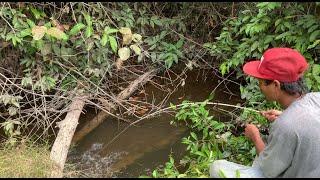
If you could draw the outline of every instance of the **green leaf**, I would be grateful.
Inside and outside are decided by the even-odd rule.
[[[156,19],[153,21],[153,22],[159,26],[162,26],[162,22],[160,20]]]
[[[106,33],[104,33],[100,41],[101,45],[104,46],[106,45],[108,41],[108,37]]]
[[[158,174],[157,171],[158,170],[154,170],[152,174],[154,178],[156,178]]]
[[[316,40],[312,45],[309,45],[307,49],[309,49],[313,48],[319,44],[320,44],[320,39]]]
[[[117,42],[115,38],[116,37],[110,36],[109,35],[110,45],[112,49],[116,54],[117,51]]]
[[[93,27],[91,26],[87,26],[85,33],[86,38],[89,38],[93,33]]]
[[[182,47],[183,43],[183,41],[185,40],[181,39],[176,43],[177,50],[178,49]]]
[[[69,35],[71,36],[75,35],[81,31],[81,29],[82,29],[86,26],[82,23],[77,23],[77,24],[73,26],[73,28],[69,31]]]
[[[85,13],[81,13],[83,14],[85,19],[88,26],[88,27],[91,26],[92,26],[92,17],[89,15]]]
[[[194,132],[191,132],[190,135],[196,140],[197,140],[197,136],[196,135]]]
[[[28,36],[32,34],[31,29],[27,28],[29,29],[25,29],[20,32],[20,37],[22,38]]]
[[[130,49],[126,47],[122,47],[124,48],[120,48],[118,51],[118,54],[121,60],[125,61],[126,60],[130,57]]]
[[[278,26],[282,20],[281,18],[279,19],[275,22],[275,26]]]
[[[167,31],[162,31],[160,34],[160,39],[162,39],[167,35]]]
[[[255,50],[255,48],[256,50],[259,44],[258,40],[257,42],[256,40],[251,47],[251,52]]]
[[[178,58],[176,54],[172,54],[173,61],[176,63],[178,63]]]
[[[318,76],[320,73],[320,65],[316,64],[314,64],[312,68],[312,72],[313,76]]]
[[[32,20],[28,19],[27,18],[27,22],[30,28],[34,28],[32,27],[36,26],[34,22]]]
[[[38,19],[42,16],[41,15],[40,12],[36,9],[32,7],[31,6],[31,11],[37,20]]]
[[[313,32],[310,36],[309,41],[312,42],[315,40],[320,33],[320,30],[317,30]]]
[[[107,26],[104,31],[106,34],[110,34],[120,31],[117,29],[110,28]]]
[[[170,108],[174,110],[176,110],[176,106],[172,103],[170,101]]]

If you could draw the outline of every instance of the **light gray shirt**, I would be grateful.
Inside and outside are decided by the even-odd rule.
[[[292,177],[320,177],[320,92],[312,92],[314,93],[309,93],[300,99],[295,101],[286,109],[283,112],[271,125],[268,139],[264,150],[259,155],[258,164],[266,177],[283,177],[287,178]]]

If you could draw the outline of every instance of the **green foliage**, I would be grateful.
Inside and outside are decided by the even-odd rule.
[[[241,74],[241,67],[246,60],[253,59],[259,59],[265,50],[272,47],[291,47],[297,49],[304,55],[311,66],[305,77],[308,84],[309,88],[316,91],[319,90],[318,83],[319,76],[316,63],[319,52],[319,40],[320,31],[318,23],[319,18],[312,9],[316,7],[314,3],[306,3],[304,4],[298,3],[263,2],[261,3],[254,3],[256,7],[243,10],[239,14],[237,18],[227,20],[224,25],[220,34],[213,43],[205,43],[204,47],[208,49],[212,55],[222,59],[220,70],[223,75],[227,73],[232,69],[236,68]],[[261,97],[260,91],[254,91],[258,88],[257,83],[247,78],[249,86],[241,87],[242,98],[246,98],[249,102],[253,102],[254,97]]]
[[[111,75],[114,63],[113,59],[118,57],[120,48],[129,48],[129,57],[136,57],[139,64],[146,58],[151,58],[150,64],[156,63],[164,64],[166,68],[170,68],[173,63],[178,63],[178,58],[183,58],[183,54],[181,50],[183,43],[182,37],[176,42],[171,42],[172,38],[176,39],[177,35],[166,30],[182,22],[177,19],[161,18],[156,15],[152,15],[145,13],[148,9],[144,5],[142,10],[136,10],[136,4],[133,6],[127,3],[120,3],[110,14],[101,3],[89,3],[89,9],[85,8],[84,3],[74,3],[74,11],[62,12],[64,16],[57,18],[53,10],[52,12],[49,5],[47,9],[29,2],[26,8],[13,8],[9,6],[3,6],[2,11],[3,22],[4,26],[0,28],[0,40],[5,41],[12,44],[17,51],[21,51],[23,55],[20,62],[26,77],[28,76],[28,81],[23,82],[24,85],[35,83],[34,90],[50,90],[58,85],[55,82],[62,80],[63,74],[67,74],[68,81],[63,81],[60,85],[72,89],[79,83],[73,80],[85,81],[85,78],[92,80],[96,84],[107,77],[103,76],[107,73]],[[136,29],[151,32],[151,35],[144,40],[139,33],[133,33]],[[92,78],[91,73],[94,69],[95,78]],[[130,56],[132,51],[136,56]],[[69,84],[70,80],[75,82]],[[163,33],[157,35],[159,31]],[[120,31],[125,29],[127,32]],[[68,82],[68,85],[62,84]],[[72,16],[72,20],[68,15]]]
[[[170,155],[169,160],[163,169],[153,170],[152,177],[208,177],[209,173],[209,166],[214,160],[221,159],[225,159],[247,165],[251,164],[256,154],[253,144],[244,136],[236,136],[231,133],[235,125],[230,122],[221,122],[214,119],[206,108],[206,104],[208,101],[198,104],[193,103],[185,100],[181,105],[181,108],[176,115],[176,119],[171,124],[176,124],[184,121],[191,130],[190,135],[182,139],[182,143],[186,144],[188,153],[179,163],[188,169],[184,172],[179,172],[176,167],[178,165],[174,163],[174,159]],[[171,107],[176,108],[173,104]]]
[[[147,50],[149,51],[153,50],[157,50],[161,52],[160,54],[155,53],[157,52],[153,52],[150,54],[152,62],[165,62],[165,64],[166,68],[170,68],[173,64],[174,63],[178,63],[178,59],[180,58],[184,58],[183,54],[181,50],[184,41],[182,37],[178,42],[174,44],[168,43],[162,40],[167,36],[168,32],[163,30],[160,34],[153,37],[148,38],[144,41],[151,47]]]

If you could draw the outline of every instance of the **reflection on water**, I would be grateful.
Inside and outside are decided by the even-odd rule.
[[[182,126],[176,127],[169,124],[174,117],[168,114],[161,114],[161,115],[144,120],[136,126],[130,127],[113,142],[107,146],[106,145],[128,125],[115,118],[110,117],[81,141],[78,146],[74,148],[72,153],[69,153],[68,158],[69,162],[78,162],[79,169],[86,169],[87,177],[138,177],[139,175],[146,174],[160,165],[164,165],[168,160],[169,154],[172,152],[176,160],[181,159],[185,153],[185,145],[181,144],[181,138],[187,136],[188,132],[187,128]],[[205,80],[200,80],[196,77],[202,77],[195,71],[188,73],[188,77],[185,81],[185,85],[172,94],[166,104],[167,107],[170,102],[176,104],[180,104],[183,100],[200,101],[207,99],[211,91],[215,88],[218,83],[217,79],[211,78]],[[241,101],[238,96],[234,96],[226,93],[226,86],[221,86],[215,93],[215,102],[221,102],[231,104],[235,104]],[[152,102],[158,103],[164,99],[167,94],[158,89],[150,84],[145,86],[146,100]],[[81,119],[90,119],[94,116],[95,112],[87,111],[86,116]],[[228,90],[233,88],[233,93],[237,94],[238,90],[234,87],[228,87]],[[217,119],[226,118],[215,113]]]

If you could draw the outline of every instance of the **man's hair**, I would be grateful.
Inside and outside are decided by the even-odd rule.
[[[309,92],[309,91],[305,83],[303,78],[301,76],[297,81],[293,82],[280,82],[280,89],[284,91],[290,95],[294,95],[298,94],[301,95]],[[273,80],[264,80],[266,85],[272,84]]]

